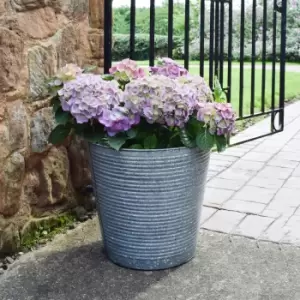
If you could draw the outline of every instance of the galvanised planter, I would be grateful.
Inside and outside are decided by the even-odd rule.
[[[195,254],[199,224],[209,161],[210,152],[202,152],[197,149],[180,148],[156,150],[126,150],[116,151],[101,145],[90,144],[91,163],[99,216],[105,249],[110,260],[119,265],[133,269],[148,270],[158,270],[178,266],[191,260]]]

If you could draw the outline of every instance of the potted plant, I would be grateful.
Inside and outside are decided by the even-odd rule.
[[[49,140],[53,144],[59,144],[67,137],[74,134],[86,139],[89,143],[91,168],[95,193],[105,249],[109,258],[117,264],[134,269],[153,270],[169,268],[180,265],[192,259],[195,254],[197,235],[210,154],[213,147],[222,152],[227,146],[229,136],[234,131],[235,115],[230,104],[217,102],[223,99],[222,90],[217,84],[214,95],[202,77],[190,75],[186,70],[170,59],[165,58],[155,67],[151,67],[148,75],[134,61],[127,59],[112,67],[109,75],[103,76],[87,73],[74,65],[68,65],[51,80],[50,87],[53,96],[52,103],[58,125],[51,134]]]

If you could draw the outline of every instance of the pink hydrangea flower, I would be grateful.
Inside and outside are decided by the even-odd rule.
[[[135,61],[128,59],[124,59],[126,60],[123,60],[119,63],[113,66],[109,71],[110,74],[114,75],[116,80],[124,82],[128,82],[133,79],[141,78],[145,77],[145,72],[143,68],[138,67],[137,63]]]

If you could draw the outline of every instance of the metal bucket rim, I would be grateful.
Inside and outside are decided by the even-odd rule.
[[[203,153],[206,152],[206,153],[210,153],[210,151],[203,151],[196,147],[192,148],[184,147],[185,146],[179,147],[168,148],[152,149],[135,149],[123,148],[120,150],[119,151],[115,150],[114,149],[102,144],[98,144],[96,143],[90,142],[90,146],[91,145],[102,148],[109,149],[116,152],[138,152],[142,153],[153,152],[157,152],[176,151],[184,150],[189,151],[196,150]]]

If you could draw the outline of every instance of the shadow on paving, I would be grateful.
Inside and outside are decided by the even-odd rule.
[[[199,248],[197,256],[193,261],[179,268],[160,272],[147,272],[128,270],[119,267],[109,262],[103,253],[101,243],[93,241],[89,244],[64,250],[59,252],[51,252],[43,251],[37,254],[30,254],[29,258],[15,263],[10,271],[4,277],[0,278],[0,300],[79,300],[83,299],[94,300],[180,300],[221,300],[225,299],[240,300],[300,300],[300,249],[289,246],[280,247],[275,244],[260,242],[259,247],[256,241],[240,237],[231,237],[221,234],[206,232],[202,232],[200,236]]]

